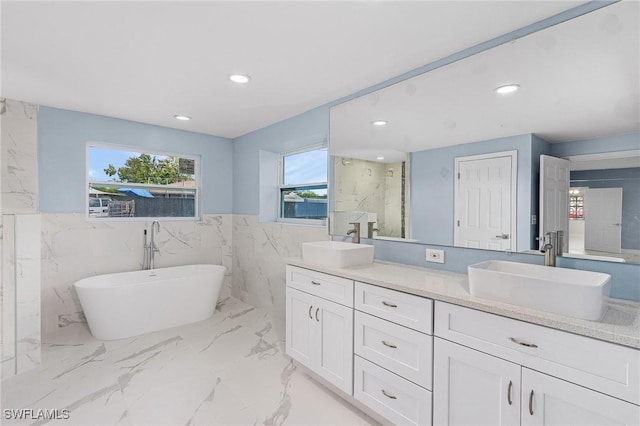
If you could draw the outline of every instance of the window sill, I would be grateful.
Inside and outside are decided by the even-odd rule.
[[[148,222],[156,220],[162,222],[170,222],[175,221],[186,222],[184,221],[198,222],[202,221],[202,217],[84,217],[88,222],[95,223],[104,223],[127,222]]]
[[[315,223],[301,222],[281,221],[278,220],[274,221],[262,221],[259,223],[266,224],[280,225],[293,226],[297,226],[317,228],[325,228],[327,227],[326,223]]]

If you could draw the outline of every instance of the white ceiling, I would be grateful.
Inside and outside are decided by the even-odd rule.
[[[640,132],[640,1],[623,1],[549,28],[334,107],[331,111],[331,154],[373,160],[380,154],[392,162],[404,157],[403,153],[528,133],[533,133],[550,142],[564,142]],[[509,82],[522,85],[518,92],[505,96],[497,95],[493,89]],[[371,126],[372,120],[388,120],[388,125],[381,127]]]
[[[584,1],[448,1],[260,2],[149,2],[31,2],[6,0],[1,3],[2,35],[1,96],[57,107],[233,138],[345,96],[453,53],[576,6]],[[245,86],[234,85],[226,79],[231,72],[251,74],[252,82]],[[178,122],[172,117],[176,113],[194,117],[190,122]]]

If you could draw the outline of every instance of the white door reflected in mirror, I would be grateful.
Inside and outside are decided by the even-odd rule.
[[[477,156],[461,157],[455,159],[457,177],[455,189],[455,207],[456,223],[454,229],[454,245],[460,247],[515,251],[516,244],[515,231],[516,214],[515,201],[515,193],[517,170],[517,151],[510,151]]]

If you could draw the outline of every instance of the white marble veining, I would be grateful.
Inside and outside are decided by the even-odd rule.
[[[266,310],[274,316],[274,324],[280,331],[284,332],[285,292],[285,257],[296,256],[301,256],[301,243],[306,242],[328,240],[329,236],[325,227],[282,224],[269,222],[259,223],[258,216],[250,215],[233,215],[233,295],[248,303]]]
[[[74,324],[49,336],[44,344],[44,363],[39,368],[2,382],[2,409],[48,409],[69,410],[69,420],[45,421],[3,419],[2,425],[26,424],[105,425],[247,425],[251,424],[276,425],[365,425],[376,423],[298,369],[284,353],[283,337],[276,334],[270,314],[232,298],[220,302],[214,317],[201,322],[132,338],[106,342],[94,339],[83,324]]]
[[[2,163],[1,176],[2,186],[2,214],[21,213],[36,213],[38,205],[37,154],[37,105],[4,98],[0,100],[0,108],[2,151],[1,159]]]
[[[1,184],[2,242],[2,370],[2,378],[31,368],[39,363],[40,354],[40,218],[36,215],[38,208],[37,151],[37,105],[3,98],[0,102],[0,122],[1,133],[0,156],[1,169],[0,180]]]
[[[16,286],[15,277],[15,215],[2,215],[2,254],[3,252],[1,273],[2,311],[1,338],[0,345],[2,353],[2,378],[15,373],[15,310],[16,306],[15,299]]]
[[[15,267],[16,301],[16,372],[20,373],[31,369],[40,364],[41,360],[41,274],[40,237],[41,219],[39,214],[15,215]]]
[[[393,237],[401,237],[401,196],[402,192],[401,179],[401,163],[383,163],[353,159],[344,159],[336,156],[334,164],[335,175],[334,190],[334,210],[346,212],[357,211],[371,212],[377,214],[377,222],[378,234]],[[363,229],[365,235],[367,227],[365,222]]]
[[[583,320],[485,299],[473,297],[469,294],[467,276],[462,274],[385,262],[376,261],[371,265],[347,268],[334,268],[306,262],[299,258],[286,259],[286,263],[355,280],[434,299],[544,326],[635,348],[640,348],[640,303],[614,299],[607,299],[607,310],[603,318],[598,321]]]
[[[3,305],[2,332],[2,377],[6,377],[29,370],[40,364],[41,336],[40,330],[41,318],[40,314],[41,306],[40,296],[41,292],[40,225],[40,216],[36,214],[3,215],[3,240],[2,301]]]
[[[42,214],[42,223],[43,333],[47,335],[71,324],[85,321],[73,284],[77,280],[91,276],[119,272],[141,270],[143,255],[143,230],[149,228],[150,223],[140,222],[88,221],[83,214]],[[201,263],[224,265],[227,270],[220,297],[225,297],[231,294],[232,250],[232,223],[230,214],[205,215],[201,221],[160,221],[161,229],[155,240],[159,250],[154,259],[157,268]]]

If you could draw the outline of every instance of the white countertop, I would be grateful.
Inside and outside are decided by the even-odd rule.
[[[622,345],[640,349],[640,303],[616,299],[607,299],[608,308],[603,318],[598,321],[583,320],[475,297],[469,295],[467,275],[388,262],[376,261],[371,265],[346,268],[334,268],[303,261],[299,258],[287,258],[288,264],[400,291],[499,315]]]

